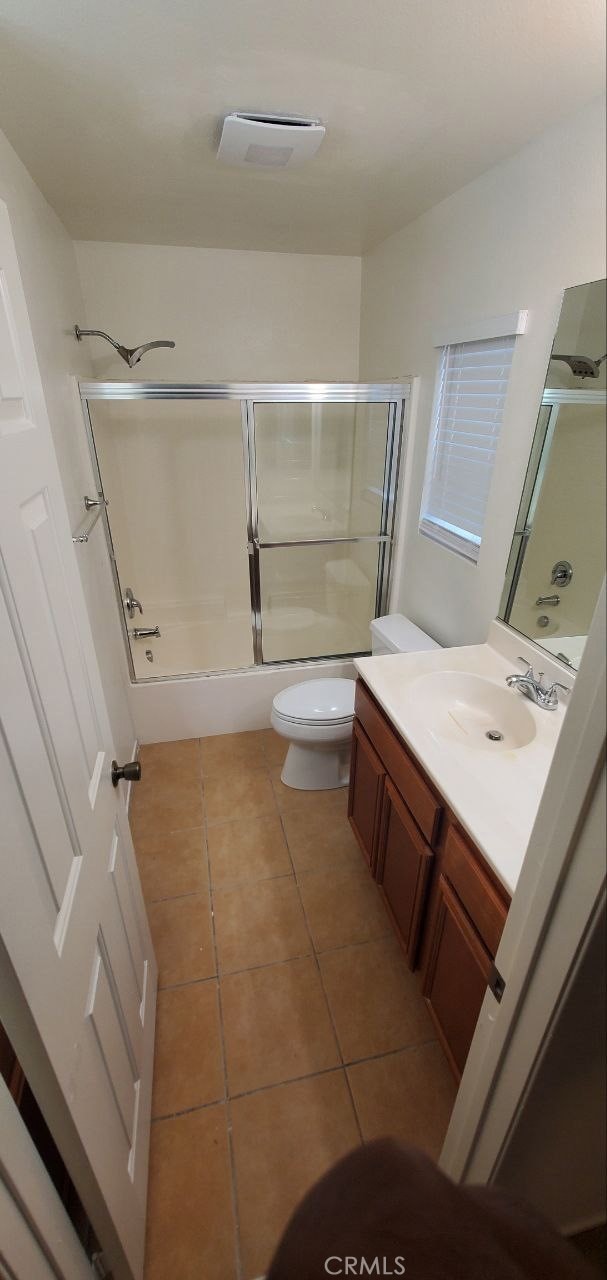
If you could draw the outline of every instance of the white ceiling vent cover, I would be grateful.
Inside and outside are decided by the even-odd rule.
[[[226,164],[289,168],[295,167],[310,159],[317,151],[325,135],[325,128],[319,120],[244,113],[233,113],[225,116],[218,152],[218,159]]]

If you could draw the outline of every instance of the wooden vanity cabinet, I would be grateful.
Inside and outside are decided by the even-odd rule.
[[[423,992],[447,1058],[457,1078],[461,1076],[508,910],[510,900],[481,855],[461,829],[442,796],[430,782],[362,681],[357,682],[348,811],[353,829],[367,863],[380,888],[402,948],[412,969],[421,963]]]

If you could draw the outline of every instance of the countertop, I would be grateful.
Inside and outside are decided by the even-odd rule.
[[[492,868],[510,895],[514,892],[565,713],[564,703],[555,711],[544,710],[525,698],[525,706],[535,719],[536,735],[526,746],[498,752],[447,741],[426,724],[417,699],[416,709],[407,704],[413,682],[426,673],[441,671],[474,673],[505,689],[505,676],[523,670],[521,664],[488,643],[482,645],[354,659],[357,672]],[[499,631],[494,623],[490,639],[499,644]],[[518,653],[524,647],[519,636],[515,642]],[[523,697],[517,690],[511,690],[513,699]]]

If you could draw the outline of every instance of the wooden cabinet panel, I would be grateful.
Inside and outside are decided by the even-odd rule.
[[[508,903],[499,893],[480,863],[478,857],[455,827],[450,826],[447,833],[442,868],[443,874],[447,877],[472,920],[484,944],[492,957],[496,954],[508,911]]]
[[[458,1079],[461,1077],[485,993],[492,962],[490,957],[455,893],[442,873],[438,881],[438,898],[432,924],[432,933],[423,985],[423,990],[448,1059]]]
[[[355,721],[353,727],[353,734],[348,805],[348,814],[351,825],[370,869],[374,874],[376,859],[385,773],[385,768],[359,724]]]
[[[376,876],[401,939],[411,970],[415,966],[428,886],[434,855],[417,828],[398,792],[389,779],[386,779],[377,861]]]
[[[428,784],[401,740],[390,726],[385,716],[366,689],[360,679],[356,684],[355,714],[381,758],[387,772],[405,801],[428,843],[432,846],[437,839],[443,810],[442,802]]]

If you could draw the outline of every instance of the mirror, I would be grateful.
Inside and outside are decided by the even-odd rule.
[[[607,330],[605,280],[566,289],[549,365],[509,559],[500,616],[505,622],[571,666],[578,668],[605,571]]]

